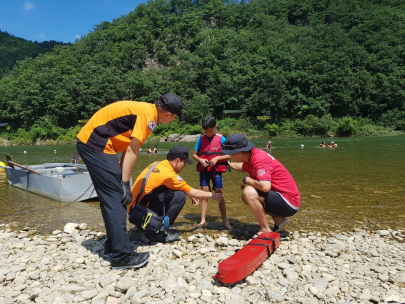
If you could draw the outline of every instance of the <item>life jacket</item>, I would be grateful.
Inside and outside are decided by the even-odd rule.
[[[220,155],[225,155],[221,151],[222,149],[221,144],[222,134],[216,133],[212,138],[208,138],[205,134],[201,136],[201,147],[197,154],[200,158],[210,161],[214,158]],[[215,168],[208,167],[204,168],[199,162],[197,165],[197,171],[200,172],[208,171],[209,172],[213,172],[215,169],[215,172],[226,172],[227,166],[227,161],[223,162],[217,162]]]

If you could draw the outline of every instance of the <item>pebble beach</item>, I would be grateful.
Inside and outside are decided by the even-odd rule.
[[[134,304],[141,303],[224,303],[228,304],[301,303],[405,303],[405,231],[381,230],[369,231],[356,228],[352,231],[335,233],[303,231],[291,231],[287,237],[283,238],[278,249],[252,274],[235,284],[223,284],[212,279],[218,270],[218,263],[232,255],[247,243],[247,239],[236,238],[227,232],[221,231],[208,234],[203,228],[182,236],[180,241],[168,244],[152,243],[138,230],[129,230],[131,242],[139,252],[149,251],[151,256],[148,264],[144,268],[118,271],[110,269],[110,263],[102,257],[105,236],[102,232],[90,231],[85,223],[68,223],[63,230],[57,230],[47,236],[27,227],[21,230],[15,230],[8,224],[0,224],[0,303],[105,303],[109,304],[122,303]]]

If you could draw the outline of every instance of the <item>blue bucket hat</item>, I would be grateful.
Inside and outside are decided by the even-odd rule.
[[[222,153],[229,155],[233,155],[240,152],[246,152],[251,150],[255,147],[253,143],[250,141],[246,140],[246,138],[241,134],[235,134],[227,138],[223,145],[222,149]]]

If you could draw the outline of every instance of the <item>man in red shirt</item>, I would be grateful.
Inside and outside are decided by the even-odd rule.
[[[242,200],[247,204],[259,223],[260,229],[259,233],[272,231],[281,232],[285,230],[287,224],[292,221],[286,218],[293,215],[299,210],[300,204],[300,194],[293,178],[284,166],[272,156],[263,150],[254,147],[254,144],[246,139],[242,134],[236,134],[229,137],[225,142],[222,149],[222,153],[229,155],[237,162],[230,163],[230,167],[236,171],[245,172],[249,174],[243,177],[241,182],[242,196]],[[270,215],[274,221],[274,226],[272,230],[270,228],[266,218],[266,213]]]

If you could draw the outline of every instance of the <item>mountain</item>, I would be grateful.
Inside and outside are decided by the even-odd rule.
[[[0,31],[0,78],[9,73],[12,69],[15,64],[18,60],[23,60],[28,57],[34,58],[38,56],[38,54],[50,52],[55,45],[66,45],[62,42],[52,41],[36,42],[28,41],[22,38],[16,37],[6,32]]]
[[[18,61],[12,73],[0,80],[0,121],[9,123],[15,128],[49,124],[64,128],[73,127],[102,107],[117,100],[155,101],[163,92],[173,92],[182,97],[185,103],[186,123],[199,124],[202,118],[211,113],[221,120],[225,115],[223,110],[232,110],[242,114],[257,126],[257,116],[269,117],[270,122],[284,127],[292,121],[301,120],[300,131],[308,129],[306,121],[313,126],[322,117],[358,117],[378,123],[382,118],[396,123],[405,112],[405,0],[247,0],[151,0],[138,6],[135,10],[110,22],[102,22],[84,37],[69,46],[57,45],[48,53]],[[14,55],[8,60],[33,56],[21,52],[42,45],[19,40],[6,34],[10,46],[2,50]]]

